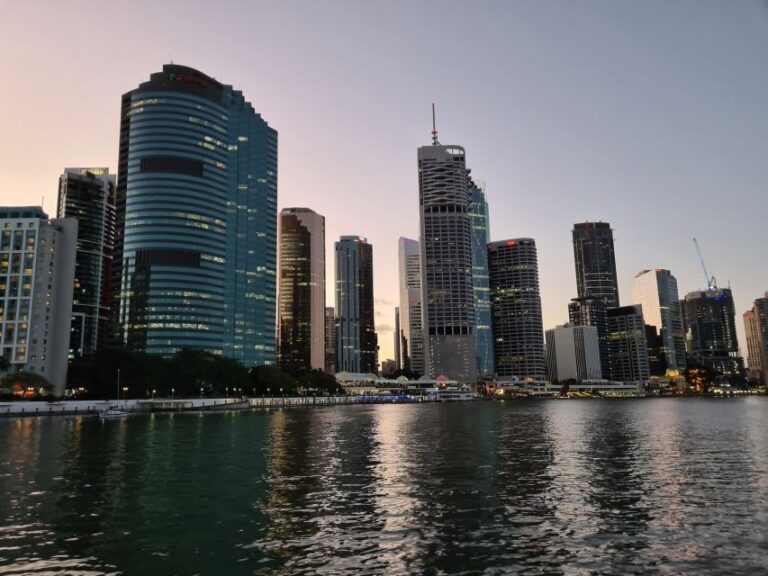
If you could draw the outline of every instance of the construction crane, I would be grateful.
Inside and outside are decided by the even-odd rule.
[[[716,279],[714,275],[710,275],[707,270],[703,256],[698,242],[694,236],[693,241],[696,247],[697,252],[705,277],[707,284],[707,290],[716,290],[717,288]]]

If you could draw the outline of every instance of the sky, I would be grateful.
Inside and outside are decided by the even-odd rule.
[[[431,103],[435,101],[440,142],[464,146],[473,176],[487,185],[492,240],[533,236],[538,246],[544,326],[548,328],[567,321],[567,303],[576,293],[571,230],[574,222],[605,220],[614,227],[621,303],[630,305],[633,276],[642,269],[669,268],[677,278],[681,295],[706,286],[692,238],[696,237],[719,284],[734,289],[741,349],[746,349],[741,314],[768,289],[768,2],[749,0],[465,2],[442,1],[246,1],[1,2],[3,29],[0,39],[0,204],[41,204],[54,215],[58,176],[67,166],[117,166],[120,97],[170,61],[193,67],[239,89],[279,134],[278,207],[306,206],[326,216],[327,304],[333,304],[333,243],[340,235],[362,235],[373,244],[376,310],[382,360],[393,356],[394,307],[397,303],[397,238],[419,236],[416,148],[430,143]]]

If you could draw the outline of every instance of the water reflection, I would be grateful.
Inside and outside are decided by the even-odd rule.
[[[152,416],[104,423],[93,417],[0,420],[0,573],[157,574],[502,574],[761,573],[768,560],[764,536],[768,523],[768,426],[766,398],[727,401],[587,401],[333,407],[310,410],[293,409],[243,414]]]

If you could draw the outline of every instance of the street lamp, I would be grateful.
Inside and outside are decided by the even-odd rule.
[[[228,387],[225,387],[225,394],[228,399]]]
[[[173,388],[171,389],[172,393],[172,400],[174,399],[175,393],[175,388]]]
[[[152,400],[154,400],[155,393],[157,392],[156,389],[153,389],[152,392]]]

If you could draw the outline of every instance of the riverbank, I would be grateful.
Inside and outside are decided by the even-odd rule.
[[[204,412],[228,410],[252,410],[277,407],[312,406],[355,404],[372,404],[395,403],[407,401],[400,397],[345,396],[260,397],[250,398],[174,398],[111,400],[76,400],[49,402],[27,401],[0,402],[0,417],[71,415],[96,415],[110,407],[116,405],[130,413],[185,412]]]

